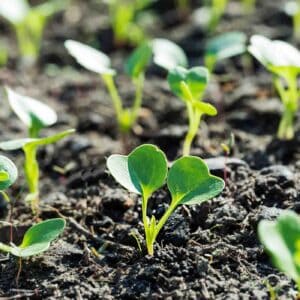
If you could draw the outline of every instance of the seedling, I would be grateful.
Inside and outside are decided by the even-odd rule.
[[[9,88],[6,88],[9,103],[11,107],[16,114],[24,124],[28,127],[29,137],[32,138],[38,138],[40,130],[44,128],[52,125],[56,123],[57,119],[57,115],[55,111],[51,108],[45,104],[39,101],[29,97],[18,94]]]
[[[61,218],[47,220],[34,225],[27,230],[23,238],[22,242],[19,246],[13,245],[15,244],[7,245],[0,242],[0,250],[11,254],[20,258],[25,258],[37,255],[48,250],[51,242],[55,239],[64,231],[65,225],[65,220]]]
[[[22,149],[25,155],[24,168],[26,178],[29,190],[29,193],[26,198],[26,202],[30,203],[33,213],[38,214],[39,208],[39,167],[37,159],[37,151],[39,147],[47,145],[52,144],[66,137],[75,132],[74,128],[48,137],[42,138],[32,138],[18,139],[4,142],[0,143],[0,149],[7,151]]]
[[[133,46],[136,46],[140,44],[145,40],[145,35],[144,31],[140,25],[137,18],[139,13],[142,11],[153,2],[156,0],[153,0],[105,0],[108,5],[111,23],[114,35],[116,45],[122,45],[128,43]]]
[[[291,45],[285,42],[277,40],[272,41],[260,35],[255,35],[251,37],[249,49],[248,50],[257,60],[273,74],[273,83],[282,101],[284,108],[277,135],[279,139],[288,140],[292,139],[294,136],[294,121],[295,115],[298,109],[298,104],[299,92],[297,82],[297,78],[300,72],[300,52]]]
[[[217,112],[216,108],[212,105],[203,101],[202,102],[203,96],[209,80],[209,74],[208,70],[204,67],[195,67],[190,69],[186,69],[182,67],[176,67],[170,71],[168,75],[168,79],[169,85],[174,94],[180,98],[184,102],[186,106],[189,120],[189,128],[183,144],[183,155],[189,155],[190,151],[191,145],[197,133],[200,124],[201,118],[204,114],[211,116],[215,116]]]
[[[245,34],[241,32],[229,32],[217,36],[209,40],[207,44],[204,59],[205,65],[209,72],[213,72],[217,62],[228,58],[242,54],[246,51],[246,42],[247,38]]]
[[[211,0],[210,15],[210,20],[208,26],[209,31],[212,32],[215,30],[218,25],[220,21],[220,20],[225,12],[228,2],[228,0]]]
[[[169,41],[162,39],[158,39],[151,42],[147,42],[138,47],[130,56],[128,60],[125,63],[125,71],[130,77],[135,87],[135,96],[133,104],[130,108],[124,108],[123,102],[119,94],[115,84],[114,77],[118,71],[112,69],[109,57],[103,53],[93,48],[78,42],[71,40],[65,41],[65,46],[70,54],[75,58],[77,62],[85,68],[98,74],[100,74],[104,82],[111,97],[117,120],[120,133],[125,134],[129,132],[136,121],[141,107],[145,73],[148,64],[154,54],[154,61],[160,62],[163,67],[167,69],[179,64],[187,63],[184,53],[180,52],[180,48],[175,44]]]
[[[300,291],[300,218],[294,211],[285,211],[274,221],[268,221],[264,220],[259,223],[258,228],[258,235],[261,242],[271,257],[273,263],[277,268],[295,281],[298,289],[298,294]]]
[[[18,176],[18,171],[15,165],[11,160],[6,157],[2,155],[0,155],[0,192],[3,196],[5,200],[9,201],[9,197],[8,196],[5,192],[5,190],[13,184],[16,180]]]
[[[288,15],[292,17],[293,21],[293,31],[294,37],[296,40],[300,40],[300,0],[293,0],[295,1],[290,1],[286,3],[285,7],[285,11]]]
[[[197,157],[191,156],[186,156],[176,160],[168,171],[166,156],[161,150],[152,145],[146,144],[138,147],[127,156],[119,155],[111,155],[107,161],[107,166],[111,174],[117,182],[130,191],[142,195],[142,217],[145,233],[145,239],[147,250],[149,255],[153,255],[154,251],[153,247],[158,235],[170,216],[179,205],[190,205],[199,204],[216,196],[224,189],[224,182],[221,178],[211,175],[207,166],[203,160]],[[163,215],[160,220],[156,220],[155,216],[147,217],[147,211],[148,201],[152,194],[162,186],[167,179],[167,185],[171,195],[171,202],[168,208]]]
[[[32,7],[31,8],[26,0],[0,0],[0,13],[15,29],[19,47],[20,54],[23,58],[24,62],[30,64],[35,61],[38,57],[41,45],[44,28],[48,20],[52,15],[66,7],[68,0],[51,0],[43,4]]]

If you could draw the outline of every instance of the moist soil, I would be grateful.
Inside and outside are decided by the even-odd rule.
[[[14,57],[10,60],[8,66],[0,70],[0,82],[28,95],[43,100],[57,110],[60,122],[54,127],[43,131],[44,135],[72,127],[78,129],[76,134],[59,143],[40,150],[38,155],[41,169],[41,219],[64,216],[68,224],[67,229],[48,251],[37,257],[23,261],[18,283],[16,279],[19,267],[18,259],[0,254],[0,299],[270,299],[274,293],[281,299],[294,299],[296,289],[293,282],[273,267],[257,238],[257,224],[262,219],[275,219],[284,208],[300,211],[300,119],[297,115],[295,139],[288,142],[280,141],[275,138],[282,107],[272,88],[270,75],[247,55],[222,62],[218,65],[205,98],[218,106],[218,117],[204,119],[191,153],[204,158],[218,158],[224,155],[221,145],[234,133],[235,143],[230,156],[239,160],[228,161],[225,173],[223,163],[217,165],[212,172],[226,179],[226,187],[221,195],[201,205],[179,207],[162,230],[155,245],[155,253],[152,258],[145,253],[141,220],[141,203],[139,197],[121,188],[106,171],[105,162],[108,155],[130,150],[141,143],[154,143],[165,151],[170,162],[180,156],[183,138],[187,128],[187,120],[183,104],[169,90],[164,73],[151,66],[145,86],[143,107],[138,123],[127,138],[125,151],[118,135],[109,96],[100,78],[76,65],[63,48],[63,41],[69,37],[98,46],[102,43],[104,49],[112,57],[113,65],[120,70],[130,47],[114,47],[110,41],[111,35],[104,12],[96,5],[96,1],[75,1],[72,5],[72,17],[77,16],[76,22],[67,14],[60,14],[52,20],[47,28],[38,68],[25,71]],[[232,2],[218,29],[219,33],[231,30],[241,30],[250,35],[256,33],[293,42],[290,19],[282,12],[283,1],[258,1],[258,8],[254,15],[244,16],[238,2]],[[154,36],[170,38],[181,45],[189,55],[191,66],[201,63],[206,33],[195,25],[190,16],[184,18],[174,11],[170,11],[160,2],[153,7],[160,20],[150,31]],[[10,191],[13,206],[0,201],[1,221],[12,221],[14,225],[13,240],[17,245],[25,231],[35,220],[25,202],[26,188],[22,168],[23,154],[18,151],[8,154],[20,168],[20,178]],[[0,113],[1,127],[1,140],[26,136],[25,128],[3,100]],[[151,197],[148,213],[160,218],[171,199],[165,187]],[[134,93],[128,77],[119,75],[117,81],[121,94],[129,104]],[[17,53],[13,32],[2,22],[0,32],[9,44],[12,57]],[[10,226],[0,225],[0,241],[9,242]],[[138,246],[136,238],[141,240],[141,251]]]

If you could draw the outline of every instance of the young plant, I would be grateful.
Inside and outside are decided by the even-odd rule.
[[[5,192],[5,190],[13,184],[16,180],[18,176],[18,171],[15,165],[11,160],[6,157],[2,155],[0,155],[0,192],[3,196],[5,200],[9,201],[9,198]]]
[[[150,5],[155,0],[104,0],[108,5],[111,23],[112,28],[116,45],[122,45],[128,43],[133,46],[136,46],[142,43],[145,39],[145,34],[143,30],[139,24],[137,19],[139,12],[143,11],[146,7]]]
[[[115,179],[119,183],[128,190],[142,196],[142,217],[145,233],[145,239],[147,250],[149,255],[153,255],[154,251],[153,246],[160,231],[176,208],[181,205],[192,205],[199,204],[216,196],[224,189],[224,182],[221,178],[211,175],[207,166],[203,160],[197,157],[191,156],[186,156],[176,160],[168,171],[166,156],[161,150],[152,145],[146,144],[138,147],[127,156],[119,155],[111,155],[107,161],[107,166],[111,174]],[[168,208],[160,219],[156,220],[155,216],[148,217],[147,212],[148,200],[155,191],[165,184],[167,180],[167,185],[171,195],[171,201]]]
[[[204,59],[205,65],[211,74],[214,70],[214,69],[217,62],[228,58],[242,54],[246,51],[246,42],[247,38],[245,34],[241,32],[229,32],[217,36],[209,40],[207,44]]]
[[[25,175],[29,189],[29,193],[26,198],[26,202],[28,202],[31,206],[33,213],[38,214],[39,210],[39,167],[37,159],[37,152],[39,147],[47,145],[52,144],[66,137],[75,132],[74,128],[48,137],[42,138],[32,138],[18,139],[10,141],[2,142],[0,144],[0,149],[5,151],[9,151],[21,149],[24,151],[25,156],[24,167]]]
[[[259,222],[258,229],[258,235],[261,242],[271,257],[273,263],[277,268],[295,281],[298,289],[298,294],[300,291],[300,218],[294,211],[285,211],[274,221],[268,221],[264,220]]]
[[[20,54],[25,64],[30,64],[36,61],[38,57],[41,45],[44,28],[48,20],[52,15],[66,7],[68,0],[50,0],[45,3],[32,7],[31,8],[26,0],[0,0],[0,14],[15,28]]]
[[[168,79],[169,85],[174,94],[180,98],[184,102],[186,106],[189,120],[189,128],[183,144],[183,155],[189,155],[191,146],[194,139],[197,133],[200,124],[201,118],[204,114],[211,116],[215,116],[217,112],[216,108],[212,105],[203,101],[202,102],[203,96],[209,80],[209,74],[208,70],[204,67],[195,67],[190,69],[186,69],[182,67],[176,67],[170,71],[169,70]]]
[[[295,115],[298,109],[299,93],[297,78],[300,72],[300,52],[291,45],[285,42],[277,40],[272,41],[260,35],[253,35],[250,40],[250,45],[247,50],[263,65],[273,74],[273,83],[282,101],[284,108],[277,135],[279,139],[288,140],[292,139],[294,136],[294,121]]]
[[[285,6],[285,11],[288,15],[292,17],[293,21],[293,31],[294,37],[296,40],[300,40],[300,0],[296,0],[292,1],[288,1]]]
[[[64,219],[60,218],[55,218],[44,221],[34,225],[27,230],[24,236],[21,245],[17,246],[11,243],[11,245],[7,245],[0,242],[0,251],[6,252],[11,254],[20,258],[25,258],[37,255],[48,250],[51,242],[59,236],[64,230],[66,224]]]
[[[209,31],[212,32],[215,30],[218,25],[220,21],[220,20],[224,14],[228,3],[228,0],[211,0],[210,15],[210,20],[208,26]]]
[[[57,115],[55,111],[51,108],[45,104],[35,99],[18,94],[9,88],[5,88],[8,96],[8,100],[11,107],[16,114],[19,118],[28,128],[29,138],[38,138],[40,130],[44,128],[52,125],[57,122]]]
[[[111,97],[117,120],[120,133],[125,134],[129,132],[136,121],[141,107],[143,92],[144,80],[146,68],[154,54],[154,61],[160,63],[160,65],[167,69],[179,64],[186,64],[186,58],[182,50],[175,44],[169,41],[162,39],[157,39],[153,41],[144,43],[133,52],[125,63],[125,71],[130,77],[135,87],[135,96],[133,104],[130,108],[125,108],[122,101],[115,84],[114,78],[117,72],[111,68],[110,58],[103,53],[93,48],[78,42],[71,40],[65,41],[65,46],[70,54],[73,56],[80,65],[89,70],[101,75],[104,82]]]

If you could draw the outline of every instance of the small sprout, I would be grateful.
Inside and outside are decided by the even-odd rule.
[[[221,178],[211,175],[205,162],[198,157],[188,156],[183,157],[175,161],[169,171],[168,170],[166,157],[164,153],[155,146],[146,144],[138,147],[127,156],[119,155],[111,155],[107,161],[107,166],[111,174],[117,182],[130,191],[142,195],[142,217],[145,233],[145,238],[148,254],[153,255],[154,251],[153,246],[160,231],[170,216],[179,205],[190,205],[199,204],[216,196],[224,189],[224,182]],[[153,214],[150,219],[147,215],[148,200],[154,192],[164,185],[166,180],[171,196],[171,203],[160,220],[157,220]]]
[[[246,51],[246,42],[247,38],[245,34],[241,32],[229,32],[217,36],[209,40],[206,46],[205,56],[204,57],[205,65],[210,72],[213,72],[217,62],[228,58],[242,54]]]
[[[11,254],[20,258],[25,258],[37,255],[48,250],[51,242],[59,236],[64,230],[66,224],[64,219],[60,218],[55,218],[44,221],[34,225],[27,230],[23,238],[22,242],[19,246],[11,245],[7,245],[0,242],[0,250]]]
[[[74,128],[48,137],[42,138],[32,138],[18,139],[10,141],[2,142],[0,144],[0,149],[7,151],[22,149],[25,155],[24,169],[27,182],[29,190],[29,194],[26,198],[26,201],[30,203],[33,213],[38,214],[39,208],[39,167],[37,159],[37,151],[39,147],[47,145],[52,144],[66,137],[75,132]]]
[[[228,0],[211,0],[210,15],[210,20],[208,26],[209,31],[212,32],[215,30],[218,25],[220,21],[220,20],[225,12],[228,2]]]
[[[6,201],[10,202],[8,196],[5,192],[5,190],[13,184],[16,180],[18,176],[18,171],[15,165],[11,160],[6,157],[2,155],[0,155],[0,192],[3,196]]]
[[[168,79],[169,85],[174,94],[180,98],[185,104],[187,109],[189,121],[189,128],[184,142],[183,149],[183,155],[189,155],[190,151],[191,145],[198,131],[200,123],[201,117],[205,114],[211,116],[215,116],[217,112],[216,108],[212,105],[208,103],[202,101],[203,96],[207,85],[209,80],[209,74],[208,70],[204,67],[195,67],[188,70],[182,67],[176,67],[170,71],[168,75]]]
[[[287,14],[293,18],[293,31],[294,37],[296,40],[300,40],[300,1],[298,0],[292,0],[294,1],[289,1],[286,3],[284,8],[286,13]]]
[[[109,57],[103,53],[93,48],[73,40],[66,40],[65,45],[70,55],[72,55],[80,65],[89,70],[101,75],[104,82],[111,97],[115,112],[120,132],[123,133],[128,133],[137,120],[142,102],[142,96],[144,84],[144,80],[146,69],[152,58],[160,65],[167,69],[178,64],[186,64],[186,58],[182,50],[175,44],[169,41],[161,39],[157,39],[152,42],[146,42],[141,45],[133,52],[125,63],[125,71],[130,77],[135,87],[135,96],[133,104],[130,108],[125,108],[122,101],[115,84],[114,77],[117,73],[116,70],[112,69]],[[163,49],[164,54],[160,53]]]
[[[52,125],[57,122],[57,115],[55,111],[51,108],[45,104],[35,99],[18,94],[9,88],[6,88],[9,103],[11,107],[16,114],[19,118],[28,128],[30,138],[38,138],[40,130],[44,128]]]
[[[285,42],[277,40],[272,41],[260,35],[255,35],[251,37],[249,49],[248,50],[257,60],[273,74],[273,83],[282,101],[284,108],[277,135],[279,139],[288,140],[292,139],[294,136],[294,118],[298,109],[299,93],[297,81],[297,78],[300,72],[300,52],[291,45]]]
[[[67,0],[50,0],[43,4],[32,7],[31,8],[26,0],[0,0],[0,15],[9,21],[14,28],[16,32],[20,53],[25,63],[33,63],[38,57],[42,41],[42,37],[45,25],[50,17],[57,12],[65,8],[68,2]]]
[[[105,0],[109,8],[110,19],[116,45],[122,45],[127,43],[133,46],[136,46],[142,43],[145,39],[145,35],[144,31],[138,22],[137,18],[138,14],[150,5],[150,4],[156,0],[133,0],[129,1],[119,0]]]
[[[258,235],[261,242],[271,257],[274,265],[281,271],[294,280],[297,285],[298,291],[300,293],[300,218],[294,211],[285,211],[274,221],[261,220],[258,226]]]

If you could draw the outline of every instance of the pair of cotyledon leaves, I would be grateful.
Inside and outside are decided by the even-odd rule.
[[[114,178],[124,187],[128,190],[135,193],[140,194],[147,198],[164,184],[166,180],[172,197],[172,203],[189,205],[201,203],[219,194],[224,189],[224,182],[221,178],[211,175],[204,161],[197,157],[189,156],[183,157],[175,161],[168,171],[167,160],[164,153],[154,145],[146,144],[138,147],[127,156],[121,155],[111,155],[107,161],[107,167]]]
[[[283,272],[299,284],[300,278],[300,218],[294,211],[286,211],[281,214],[276,221],[270,221],[264,220],[259,223],[258,228],[258,232],[260,240],[268,252],[270,254],[274,264],[279,270]]]
[[[187,58],[183,50],[177,44],[165,39],[154,39],[153,41],[145,42],[134,51],[126,62],[125,65],[125,72],[133,78],[137,78],[140,74],[144,72],[152,57],[154,62],[168,71],[178,65],[183,66],[187,66]],[[110,58],[102,52],[80,42],[72,40],[67,40],[64,45],[68,51],[75,59],[82,66],[89,70],[102,75],[110,75],[112,76],[116,74],[116,70],[112,69]]]
[[[253,35],[250,40],[250,44],[248,50],[259,62],[269,70],[274,73],[281,75],[286,72],[291,71],[300,72],[300,51],[288,43],[278,40],[271,40],[263,36],[259,35]]]
[[[0,250],[8,252],[18,257],[23,258],[40,254],[48,249],[50,245],[50,243],[62,233],[65,227],[65,220],[61,218],[55,218],[57,219],[52,219],[44,221],[34,225],[26,231],[25,235],[24,235],[22,243],[18,246],[10,246],[0,243]]]
[[[13,184],[16,180],[18,176],[18,171],[14,163],[8,158],[2,155],[0,155],[0,191],[3,191]]]

